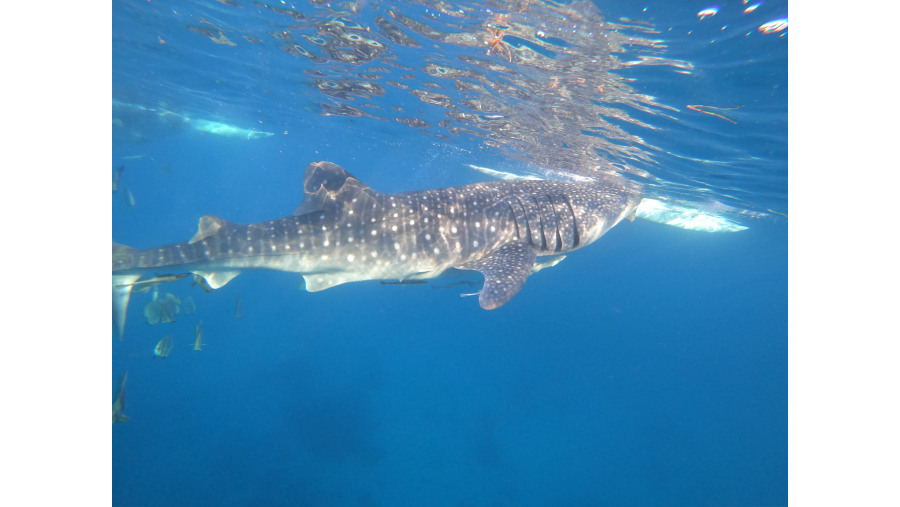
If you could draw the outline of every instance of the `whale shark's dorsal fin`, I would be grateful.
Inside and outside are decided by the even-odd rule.
[[[536,250],[524,242],[514,241],[501,246],[479,260],[459,266],[460,269],[476,270],[482,272],[485,278],[483,287],[479,294],[479,303],[481,307],[488,310],[497,308],[508,302],[521,288],[532,270],[536,257]]]
[[[231,225],[231,222],[215,216],[209,215],[205,215],[200,218],[197,232],[188,243],[192,244],[205,239],[218,233],[221,228]]]
[[[307,166],[304,178],[304,199],[294,212],[295,216],[322,210],[331,202],[349,202],[355,199],[368,201],[377,193],[353,176],[347,171],[338,165],[330,162],[321,161],[312,163]]]

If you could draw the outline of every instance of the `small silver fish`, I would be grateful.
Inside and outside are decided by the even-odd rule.
[[[124,165],[120,165],[115,169],[114,176],[112,187],[112,191],[115,192],[118,190],[119,182],[120,177],[123,169],[124,169]]]
[[[186,315],[191,315],[196,313],[196,305],[192,297],[188,296],[184,301],[182,307]]]
[[[125,386],[128,376],[128,371],[126,370],[124,374],[120,379],[115,400],[112,406],[112,423],[127,421],[130,418],[124,414],[125,398]]]
[[[169,323],[173,322],[180,309],[181,302],[177,297],[170,293],[166,293],[164,297],[158,298],[147,304],[144,308],[144,315],[149,325],[155,325],[159,323]]]
[[[202,351],[202,319],[195,325],[195,340],[193,346],[193,350],[198,351]]]
[[[163,358],[167,357],[171,351],[173,347],[173,339],[171,334],[167,334],[158,342],[154,349],[154,355],[158,357]]]

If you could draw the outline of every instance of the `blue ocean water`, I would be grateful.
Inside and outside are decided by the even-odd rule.
[[[784,505],[787,498],[787,31],[763,34],[758,27],[787,16],[787,3],[767,1],[745,14],[750,3],[722,2],[714,16],[697,16],[711,5],[676,2],[598,2],[599,12],[625,35],[656,40],[662,64],[628,66],[610,71],[669,109],[614,103],[636,121],[609,120],[643,142],[633,144],[654,161],[631,161],[635,169],[652,174],[648,187],[654,194],[719,207],[749,229],[732,233],[691,231],[642,220],[621,223],[596,242],[531,277],[509,304],[491,312],[458,295],[479,288],[357,282],[310,294],[299,289],[299,275],[274,272],[247,272],[210,294],[186,280],[159,286],[159,297],[171,292],[183,302],[174,323],[147,324],[142,313],[153,292],[133,294],[123,340],[112,337],[112,388],[127,370],[125,421],[112,424],[114,505]],[[398,23],[401,14],[436,28],[449,26],[449,13],[463,12],[458,31],[490,39],[492,27],[513,27],[517,15],[539,28],[538,13],[551,3],[338,3],[164,2],[113,2],[113,169],[122,167],[112,201],[114,241],[143,248],[190,239],[202,214],[246,224],[291,214],[302,198],[301,179],[305,165],[318,159],[336,162],[377,190],[391,192],[464,184],[487,179],[466,164],[515,171],[529,160],[472,136],[430,135],[393,119],[416,117],[436,126],[443,116],[390,81],[411,85],[428,80],[422,68],[477,54],[525,73],[537,72],[502,51],[430,40],[403,26],[422,48],[393,44],[373,21],[378,15]],[[322,40],[361,32],[389,49],[364,65],[339,59],[368,57],[358,49],[329,54],[298,34],[315,25]],[[385,94],[325,95],[312,84],[378,65]],[[352,106],[372,116],[324,115],[324,104]],[[317,60],[288,52],[286,34],[317,52]],[[167,358],[154,357],[154,345],[170,333],[175,346]],[[198,118],[235,128],[227,134],[196,129]],[[614,54],[621,61],[638,61],[644,46]],[[203,351],[192,350],[195,326],[202,320]],[[481,275],[465,273],[447,281],[479,281]],[[355,22],[362,28],[352,32],[329,32],[337,24],[348,29]],[[585,76],[570,68],[568,86]],[[247,139],[249,130],[274,134]],[[453,97],[450,87],[434,90]]]

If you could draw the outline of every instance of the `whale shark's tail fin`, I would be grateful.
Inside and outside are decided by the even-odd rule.
[[[141,274],[129,274],[115,275],[112,276],[112,297],[113,321],[117,328],[119,340],[121,340],[123,336],[128,303],[131,295],[132,284],[140,278]],[[113,242],[112,247],[112,256],[113,262],[126,256],[131,256],[135,249],[130,247]]]

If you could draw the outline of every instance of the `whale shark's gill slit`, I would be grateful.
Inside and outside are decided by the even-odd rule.
[[[542,212],[541,213],[542,208],[536,196],[532,195],[531,194],[530,198],[534,205],[535,211],[537,218],[537,225],[539,229],[540,233],[540,243],[541,241],[540,249],[543,251],[547,250],[546,231],[544,224],[544,218]]]
[[[507,201],[506,202],[507,206],[509,206],[515,228],[515,233],[517,238],[520,239],[522,238],[519,228],[519,225],[513,205]]]
[[[560,232],[561,222],[561,218],[557,210],[557,204],[554,199],[553,195],[547,194],[546,198],[549,203],[549,205],[554,227],[554,252],[558,252],[561,251],[562,245],[562,240]]]
[[[574,233],[575,225],[573,220],[571,211],[568,207],[565,201],[565,197],[561,195],[556,195],[554,205],[557,214],[558,222],[558,228],[557,230],[561,237],[561,251],[565,251],[572,247],[575,234]]]
[[[580,238],[578,222],[577,220],[575,211],[568,196],[564,194],[563,199],[568,208],[571,215],[573,230],[573,243],[572,247],[573,249],[580,244]]]
[[[564,245],[564,241],[562,237],[562,233],[561,228],[566,226],[565,221],[564,223],[565,218],[558,212],[556,204],[554,207],[554,213],[556,213],[557,221],[556,239],[557,245],[556,252],[562,251]]]
[[[524,239],[533,245],[531,229],[531,224],[528,215],[528,209],[525,204],[519,196],[514,196],[514,199],[518,202],[522,209],[524,214],[524,217],[526,237]]]

